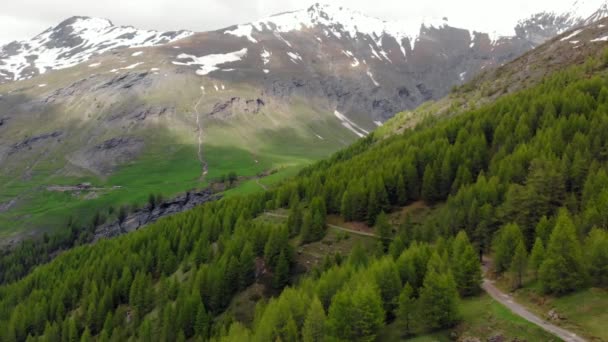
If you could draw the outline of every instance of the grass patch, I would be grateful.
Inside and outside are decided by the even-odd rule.
[[[508,309],[484,293],[479,296],[462,300],[460,306],[462,317],[462,321],[454,328],[431,333],[425,333],[415,336],[403,336],[401,321],[396,321],[385,327],[377,340],[386,341],[453,341],[455,337],[474,337],[484,340],[492,336],[501,335],[506,340],[522,339],[530,341],[556,341],[560,340],[535,325],[514,314]]]
[[[514,292],[513,294],[516,300],[540,317],[547,318],[549,310],[556,310],[559,315],[563,319],[551,322],[573,332],[590,340],[608,341],[608,309],[608,291],[597,288],[592,288],[583,290],[560,297],[554,297],[541,294],[538,287],[538,283],[532,282],[525,287]]]
[[[204,187],[205,183],[200,182],[200,165],[193,156],[197,153],[191,145],[175,145],[149,151],[136,161],[124,166],[114,174],[106,179],[87,177],[46,176],[42,174],[28,181],[13,182],[3,187],[1,192],[20,194],[19,203],[16,207],[0,215],[0,238],[5,238],[19,232],[42,231],[50,231],[64,226],[70,217],[74,218],[75,222],[82,225],[88,224],[88,220],[97,211],[107,213],[109,207],[117,208],[122,205],[131,205],[140,206],[146,203],[148,195],[152,193],[169,197],[190,189]],[[94,186],[104,189],[93,193],[87,192],[80,193],[47,191],[47,185],[74,185],[83,182],[91,182]]]
[[[329,227],[323,240],[297,247],[296,261],[299,266],[301,272],[307,272],[320,265],[326,256],[333,256],[339,253],[343,258],[347,258],[354,246],[360,244],[367,250],[373,251],[378,241],[374,238],[350,233],[334,228]]]

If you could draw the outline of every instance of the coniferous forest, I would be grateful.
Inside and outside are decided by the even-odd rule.
[[[531,273],[544,293],[560,296],[592,287],[608,288],[608,76],[604,62],[592,60],[583,66],[572,67],[544,79],[540,84],[450,118],[430,119],[405,133],[382,137],[371,135],[330,158],[302,170],[298,176],[264,192],[220,200],[162,220],[139,231],[66,251],[19,280],[7,281],[0,288],[0,340],[5,341],[175,341],[196,340],[247,341],[373,341],[385,325],[399,320],[403,332],[430,331],[454,326],[460,319],[460,299],[479,294],[482,276],[480,254],[491,256],[494,272],[510,276],[514,287],[521,287]],[[297,245],[317,241],[326,234],[328,215],[338,215],[347,221],[358,221],[376,227],[377,247],[371,250],[356,246],[349,255],[333,260],[315,271],[294,277]],[[253,320],[249,325],[222,314],[236,295],[266,275],[274,295],[257,303]],[[422,224],[393,226],[386,218],[393,210],[421,200],[432,206],[433,212]],[[285,223],[260,222],[256,217],[280,208],[290,211]],[[44,253],[44,249],[31,248],[32,253]]]

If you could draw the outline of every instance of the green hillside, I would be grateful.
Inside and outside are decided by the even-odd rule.
[[[96,84],[111,84],[120,78],[108,70],[121,63],[114,56],[102,56],[103,70],[92,76],[86,64],[49,73],[32,80],[0,85],[0,108],[10,124],[3,125],[0,140],[4,148],[0,153],[0,245],[13,244],[27,237],[64,232],[69,222],[81,227],[89,226],[96,214],[113,221],[120,206],[139,207],[145,205],[149,194],[162,194],[165,199],[193,189],[202,189],[232,171],[241,177],[252,177],[272,170],[303,167],[328,156],[354,141],[358,137],[343,126],[328,108],[314,105],[295,95],[289,105],[263,107],[257,114],[232,108],[228,117],[223,113],[210,115],[215,106],[231,98],[256,98],[258,90],[250,85],[226,83],[226,90],[213,91],[214,83],[192,74],[178,73],[170,68],[165,76],[135,69],[136,74],[125,74],[126,79],[145,74],[150,84],[139,85],[130,93],[98,87],[88,93],[77,87],[93,76]],[[55,191],[56,186],[73,186],[90,182],[96,191]],[[125,113],[154,113],[160,108],[172,113],[157,115],[146,120],[124,117]],[[118,151],[124,145],[127,152],[116,154],[99,152],[108,141],[117,141]],[[146,57],[146,62],[159,63],[153,49]],[[51,132],[59,132],[57,137],[38,140]],[[204,175],[202,161],[208,166],[208,174]],[[66,89],[81,93],[65,95]],[[40,105],[51,98],[52,104]],[[202,93],[201,86],[211,90]],[[41,88],[37,84],[49,84]]]

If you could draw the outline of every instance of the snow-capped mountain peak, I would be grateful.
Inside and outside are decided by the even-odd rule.
[[[597,8],[605,7],[608,2],[604,0],[600,1],[594,0],[575,0],[571,6],[566,12],[570,17],[575,18],[587,19],[595,13],[599,9]]]
[[[537,44],[541,43],[568,30],[588,24],[608,16],[608,0],[575,0],[571,5],[561,8],[555,8],[550,11],[539,12],[519,21],[515,29],[517,36]]]
[[[165,44],[178,39],[185,38],[193,33],[188,31],[162,32],[151,30],[139,30],[130,26],[115,26],[107,19],[76,16],[65,20],[56,26],[48,29],[30,40],[10,43],[2,47],[0,51],[0,77],[16,80],[29,78],[38,74],[42,74],[49,70],[60,69],[70,67],[88,60],[92,55],[101,53],[118,48],[151,46]]]
[[[356,39],[361,36],[368,36],[375,40],[379,40],[384,35],[389,35],[396,39],[404,50],[403,44],[414,41],[418,35],[421,27],[421,22],[411,23],[387,21],[365,15],[359,12],[331,4],[324,4],[316,3],[308,8],[296,11],[280,13],[255,22],[238,25],[235,29],[229,28],[225,33],[248,38],[252,43],[257,41],[252,35],[254,31],[262,32],[268,29],[279,34],[294,31],[316,27],[322,27],[325,34],[339,39],[344,38]]]
[[[585,19],[584,24],[586,25],[607,17],[608,17],[608,1],[606,1],[598,8],[596,8],[595,12],[594,12],[589,16]]]

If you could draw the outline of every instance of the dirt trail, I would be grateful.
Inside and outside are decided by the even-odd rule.
[[[331,224],[327,224],[327,226],[332,228],[351,233],[363,236],[373,237],[376,238],[376,235],[372,233],[369,233],[355,230],[335,225]],[[268,216],[278,217],[287,219],[289,217],[286,215],[279,214],[267,212],[263,213]]]
[[[268,187],[265,185],[261,183],[260,182],[260,178],[256,178],[256,181],[255,179],[256,184],[263,188],[264,190],[268,190]]]
[[[554,335],[567,342],[585,342],[585,339],[567,330],[557,326],[537,316],[528,310],[522,305],[514,301],[514,299],[509,295],[503,292],[494,285],[494,281],[485,277],[488,267],[489,262],[484,262],[483,270],[484,274],[482,288],[495,300],[510,309],[513,313],[538,326],[544,330]]]
[[[201,95],[196,103],[193,108],[196,116],[197,133],[198,145],[198,153],[197,151],[198,158],[202,166],[202,177],[206,176],[208,172],[208,165],[203,156],[202,141],[203,133],[203,129],[201,124],[200,113],[198,110],[198,106],[206,94],[204,86],[201,86]]]
[[[554,335],[567,342],[586,342],[586,340],[572,332],[552,324],[530,312],[525,307],[518,303],[516,303],[510,295],[504,293],[495,286],[493,281],[485,277],[488,267],[489,262],[485,260],[483,270],[484,275],[482,287],[493,299],[510,309],[513,313],[538,326],[544,330]],[[377,237],[372,233],[362,232],[330,224],[328,226],[336,229],[355,234],[372,237]],[[287,215],[265,212],[265,215],[283,218],[287,218]]]

